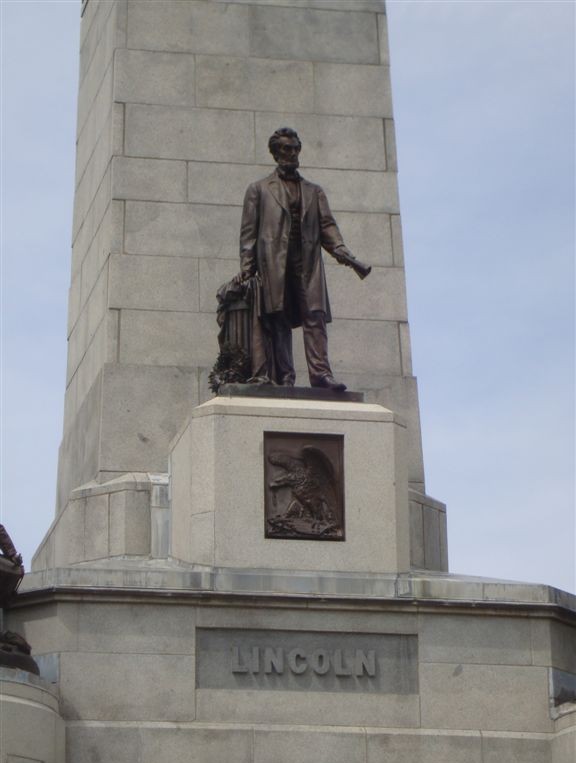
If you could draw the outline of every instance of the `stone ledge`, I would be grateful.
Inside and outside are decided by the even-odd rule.
[[[337,419],[343,421],[353,420],[358,421],[392,422],[404,427],[406,426],[405,420],[394,412],[378,404],[331,400],[310,400],[288,399],[277,400],[254,397],[237,397],[218,396],[194,408],[191,412],[191,419],[222,414],[229,415],[302,418],[313,419]]]
[[[326,605],[347,603],[407,608],[415,612],[415,607],[510,610],[543,609],[547,614],[576,619],[576,596],[549,586],[510,581],[445,574],[431,575],[404,574],[324,573],[259,569],[245,570],[180,564],[172,560],[109,559],[96,563],[87,563],[26,574],[14,607],[26,606],[29,600],[50,597],[72,597],[89,595],[111,597],[160,597],[188,599],[202,597],[253,599],[256,604],[271,598],[281,606],[284,601]]]
[[[38,699],[38,692],[45,692],[49,696],[40,701],[58,712],[58,692],[54,685],[48,682],[39,676],[24,670],[0,667],[0,682],[2,690],[1,694],[13,697],[17,696],[29,700]]]

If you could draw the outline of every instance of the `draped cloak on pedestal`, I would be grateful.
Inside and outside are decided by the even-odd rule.
[[[274,379],[273,356],[270,336],[266,326],[266,318],[262,311],[262,293],[260,277],[256,275],[240,283],[236,277],[221,286],[217,293],[217,321],[220,328],[218,338],[220,350],[238,348],[244,351],[250,360],[250,375],[252,380],[263,382]]]

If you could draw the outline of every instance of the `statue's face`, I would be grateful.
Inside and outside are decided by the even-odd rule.
[[[299,166],[299,155],[301,147],[297,139],[284,136],[280,138],[280,143],[274,158],[279,166],[286,169],[297,169]]]

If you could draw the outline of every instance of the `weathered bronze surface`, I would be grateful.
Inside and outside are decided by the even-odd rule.
[[[221,328],[219,338],[221,354],[211,377],[211,388],[216,392],[221,384],[248,381],[252,383],[294,386],[296,376],[292,348],[292,329],[302,325],[306,358],[311,386],[339,391],[346,390],[345,385],[335,380],[328,359],[327,323],[332,321],[321,250],[325,249],[340,263],[352,268],[363,279],[372,269],[355,259],[345,245],[322,188],[304,179],[298,172],[301,142],[296,132],[290,128],[281,128],[270,137],[269,148],[277,164],[276,170],[269,176],[250,185],[245,193],[240,238],[241,273],[218,291],[218,321]],[[250,372],[245,369],[246,355],[250,358]]]
[[[22,567],[22,556],[17,551],[7,531],[4,526],[0,523],[0,551],[2,556],[12,561],[15,566]]]
[[[21,556],[17,551],[5,527],[0,524],[0,609],[7,607],[14,598],[19,585],[24,575],[24,569]],[[10,631],[2,631],[0,635],[0,666],[23,670],[34,673],[39,674],[38,666],[30,655],[31,650],[30,646],[22,636]]]
[[[283,539],[322,540],[345,541],[344,503],[343,435],[265,432],[264,438],[265,516],[265,537]]]
[[[22,557],[17,551],[7,531],[4,526],[0,523],[0,607],[3,608],[7,605],[17,589],[24,575],[24,568],[22,562]]]
[[[24,670],[39,675],[39,668],[35,661],[31,656],[31,648],[27,641],[20,635],[14,632],[9,631],[5,631],[0,634],[0,666],[15,669]]]

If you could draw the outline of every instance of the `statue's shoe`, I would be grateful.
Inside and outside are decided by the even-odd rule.
[[[319,387],[336,391],[345,391],[347,387],[344,383],[338,382],[330,375],[326,375],[318,380],[312,385],[315,387]]]

